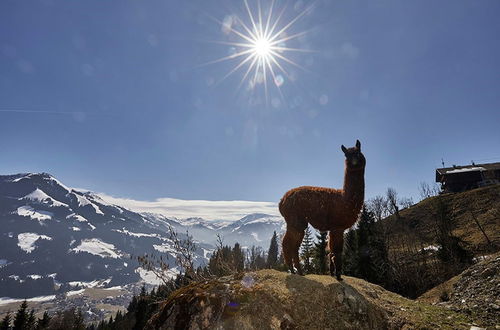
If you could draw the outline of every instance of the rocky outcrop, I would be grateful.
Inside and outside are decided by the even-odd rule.
[[[425,302],[451,309],[455,311],[470,315],[486,326],[500,328],[500,252],[496,254],[484,257],[484,259],[448,281],[427,292],[418,299]]]
[[[166,300],[159,304],[158,312],[149,320],[147,328],[152,329],[332,329],[416,329],[429,328],[470,329],[472,322],[467,316],[445,308],[403,298],[380,287],[359,279],[347,277],[341,283],[329,276],[317,275],[298,276],[272,270],[264,270],[251,273],[247,273],[191,284],[176,291]]]

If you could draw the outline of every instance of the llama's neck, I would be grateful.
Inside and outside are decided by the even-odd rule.
[[[359,211],[363,205],[364,199],[364,192],[365,188],[364,177],[364,168],[360,169],[352,170],[346,169],[344,178],[343,195],[345,201],[349,203],[355,210]]]

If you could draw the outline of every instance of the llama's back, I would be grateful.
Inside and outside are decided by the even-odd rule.
[[[342,197],[342,191],[340,190],[322,187],[302,186],[290,190],[284,195],[279,204],[279,210],[282,215],[287,221],[290,219],[302,219],[308,221],[315,227],[316,219],[323,223],[324,223],[327,217],[331,217],[338,202]]]

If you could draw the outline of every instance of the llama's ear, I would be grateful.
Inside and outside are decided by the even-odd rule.
[[[345,155],[347,151],[347,148],[343,145],[341,145],[341,148],[344,153]]]
[[[359,150],[361,150],[361,144],[359,140],[356,140],[356,148]]]

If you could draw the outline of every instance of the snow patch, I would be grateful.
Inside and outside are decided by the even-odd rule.
[[[97,205],[96,205],[90,201],[85,197],[80,195],[74,191],[73,190],[73,195],[76,196],[79,208],[80,207],[82,207],[88,205],[92,206],[97,214],[104,215],[104,214]]]
[[[37,211],[32,208],[33,207],[27,206],[22,206],[17,209],[17,214],[21,216],[27,216],[34,220],[36,220],[40,222],[40,223],[45,220],[49,220],[53,217],[53,213],[52,212],[44,211]]]
[[[138,233],[131,232],[123,228],[122,230],[116,229],[111,230],[113,231],[135,237],[152,237],[161,239],[165,239],[158,234],[154,234]]]
[[[257,242],[261,242],[263,240],[259,239],[259,238],[258,234],[254,232],[252,232],[251,235]]]
[[[430,245],[425,247],[421,250],[426,251],[438,251],[439,249],[439,247],[435,245]]]
[[[479,171],[483,171],[487,170],[483,167],[470,167],[468,168],[463,168],[450,170],[446,171],[446,174],[460,173],[464,172]]]
[[[116,249],[114,245],[109,243],[106,243],[97,238],[90,239],[86,239],[82,240],[80,244],[75,248],[71,249],[71,251],[76,252],[86,252],[104,258],[120,258],[122,255],[122,253]]]
[[[88,222],[88,220],[82,216],[75,213],[71,213],[70,215],[66,216],[66,219],[71,219],[81,222]]]
[[[102,287],[109,284],[111,282],[112,278],[108,278],[103,280],[103,279],[86,282],[84,281],[74,281],[68,282],[68,286],[69,285],[72,287],[77,287],[89,288]]]
[[[214,250],[213,250],[202,248],[203,252],[203,257],[208,260],[210,259],[210,257]]]
[[[34,191],[27,195],[21,198],[22,199],[26,199],[46,204],[50,204],[53,206],[62,206],[69,207],[68,205],[57,200],[46,194],[45,192],[38,188],[37,187]]]
[[[163,284],[163,281],[156,275],[155,275],[153,271],[147,270],[141,267],[140,267],[135,270],[136,273],[138,273],[142,280],[147,283],[153,285],[158,285]],[[176,266],[164,272],[166,278],[170,279],[174,279],[177,275],[179,272]]]
[[[170,244],[164,243],[160,245],[153,244],[154,249],[160,252],[165,253],[171,253],[176,256],[177,252]]]
[[[66,292],[66,296],[69,297],[82,294],[86,289],[85,288],[83,289],[71,291]]]
[[[37,240],[42,239],[48,240],[52,240],[52,238],[48,236],[44,235],[40,235],[35,233],[31,233],[27,232],[28,233],[20,233],[18,236],[18,244],[17,244],[21,249],[27,253],[31,253],[36,247],[35,244]]]

